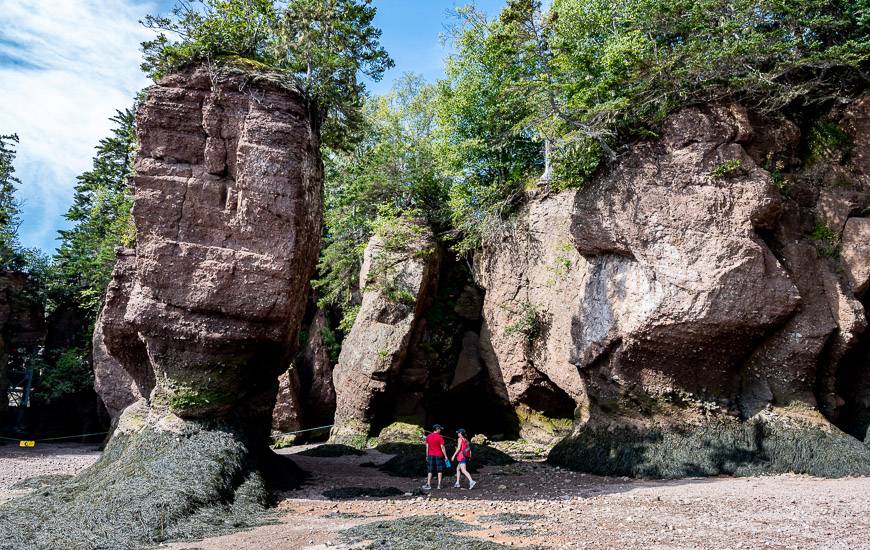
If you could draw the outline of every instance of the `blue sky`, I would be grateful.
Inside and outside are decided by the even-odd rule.
[[[17,175],[22,182],[17,195],[23,204],[20,235],[23,245],[51,251],[57,246],[57,230],[68,225],[63,215],[71,203],[75,176],[89,168],[96,143],[110,131],[109,118],[115,111],[129,106],[137,91],[150,83],[139,70],[140,56],[139,43],[149,37],[149,32],[138,23],[147,13],[163,13],[174,3],[169,0],[0,0],[0,134],[17,133],[21,140],[15,165]],[[373,0],[379,12],[375,22],[383,31],[382,42],[396,61],[396,67],[379,83],[372,83],[371,89],[375,94],[387,91],[395,79],[405,72],[415,72],[433,81],[443,74],[443,58],[447,53],[438,41],[452,8],[467,3],[463,0]],[[477,5],[490,13],[497,13],[506,0],[475,0]]]

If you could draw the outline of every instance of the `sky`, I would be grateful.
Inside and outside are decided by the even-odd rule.
[[[21,181],[17,195],[22,204],[20,239],[24,247],[38,247],[49,253],[57,247],[57,231],[69,225],[63,216],[71,203],[76,176],[89,168],[98,140],[108,135],[111,125],[109,119],[117,110],[127,108],[139,90],[151,83],[138,68],[141,62],[140,43],[150,37],[150,32],[138,23],[146,14],[166,13],[174,0],[0,0],[0,134],[17,133],[20,139],[15,164],[16,175]],[[378,12],[375,23],[383,31],[382,42],[397,64],[380,83],[369,83],[372,93],[385,93],[396,79],[406,72],[418,73],[431,81],[443,76],[443,60],[447,52],[439,39],[453,7],[468,3],[464,0],[373,0]],[[475,0],[477,5],[492,14],[499,12],[506,0]]]

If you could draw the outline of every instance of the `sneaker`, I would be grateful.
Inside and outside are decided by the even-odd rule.
[[[457,483],[454,483],[453,487],[456,488],[461,488],[461,486],[459,482],[455,482]]]
[[[439,484],[437,487],[437,490],[441,490],[441,486]]]
[[[428,484],[424,484],[422,487],[423,490],[431,490],[431,486]]]
[[[469,489],[473,489],[476,486],[477,482],[475,481],[471,481],[469,487]]]

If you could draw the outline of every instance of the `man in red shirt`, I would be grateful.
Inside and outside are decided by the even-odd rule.
[[[441,490],[441,484],[446,455],[445,441],[441,434],[443,427],[436,423],[433,427],[433,432],[426,437],[426,446],[427,482],[422,488],[425,490],[431,490],[432,475],[437,472],[437,488]]]

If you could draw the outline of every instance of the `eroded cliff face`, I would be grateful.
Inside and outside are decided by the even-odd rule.
[[[576,401],[573,433],[553,450],[551,461],[602,473],[660,476],[794,470],[835,476],[870,471],[868,449],[830,424],[828,419],[841,420],[846,407],[861,407],[867,389],[845,398],[836,389],[845,372],[867,371],[867,358],[854,357],[865,328],[861,267],[866,262],[855,237],[865,218],[855,217],[870,200],[860,157],[815,159],[810,166],[796,161],[808,145],[797,126],[787,120],[754,120],[739,104],[685,109],[667,119],[660,140],[636,145],[608,172],[574,195],[532,200],[519,218],[519,231],[485,247],[478,261],[479,279],[487,291],[485,334],[491,344],[490,373],[508,388],[507,397],[514,407],[529,406],[547,414],[526,395],[542,374]],[[535,313],[524,341],[513,331],[522,308]],[[851,106],[835,122],[849,128],[857,107]],[[542,275],[547,271],[565,273],[564,281]],[[826,179],[830,173],[842,174],[839,186]],[[556,253],[563,242],[571,243],[559,257]]]
[[[443,422],[457,402],[434,400],[432,394],[451,395],[431,383],[444,370],[458,383],[483,373],[485,386],[474,386],[475,395],[497,413],[486,430],[555,445],[550,461],[597,473],[662,477],[725,473],[745,474],[786,470],[836,476],[870,472],[870,452],[864,444],[870,412],[870,340],[866,331],[870,257],[870,184],[867,147],[870,136],[870,97],[796,123],[780,115],[754,115],[736,103],[685,108],[669,117],[658,139],[633,145],[615,164],[580,190],[551,195],[536,190],[502,233],[490,236],[474,259],[473,281],[464,282],[469,294],[478,296],[478,324],[451,320],[456,339],[440,361],[414,360],[426,353],[409,353],[395,370],[428,378],[416,402],[426,405],[415,421]],[[369,418],[385,410],[372,410],[371,380],[381,383],[378,375],[360,371],[361,380],[336,378],[339,411],[356,402]],[[377,352],[373,339],[346,341],[342,357]],[[421,317],[427,319],[447,302],[460,305],[456,292],[442,300],[437,297]],[[467,408],[462,424],[478,413]],[[440,282],[452,276],[442,268]]]
[[[265,471],[273,458],[267,444],[279,373],[286,368],[302,317],[319,247],[322,203],[322,165],[319,153],[319,135],[301,95],[275,75],[212,67],[193,67],[165,78],[149,89],[136,117],[140,147],[135,167],[133,216],[136,227],[136,249],[121,253],[95,336],[98,388],[109,406],[117,411],[128,403],[99,462],[48,496],[16,501],[0,523],[0,534],[35,547],[57,547],[51,538],[62,532],[67,547],[87,547],[97,524],[103,546],[129,547],[200,534],[212,515],[245,525],[267,502]],[[54,524],[51,530],[38,529],[37,525]]]

